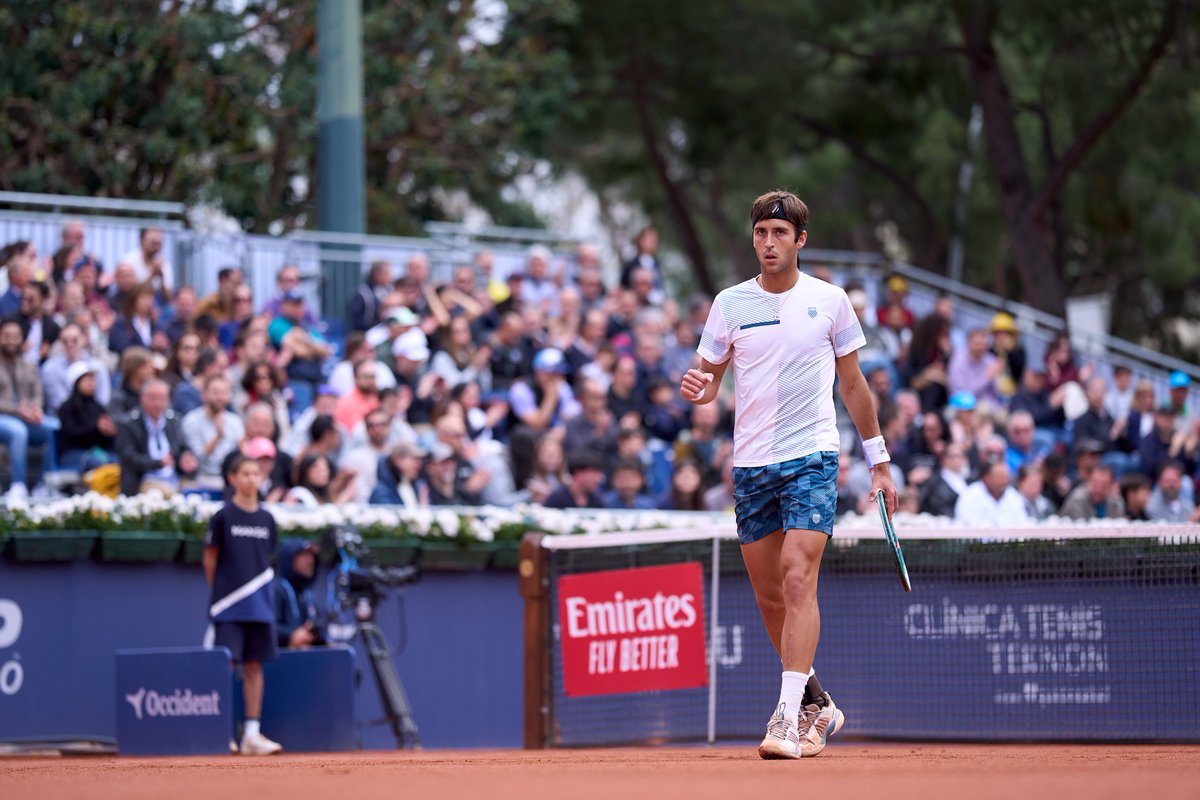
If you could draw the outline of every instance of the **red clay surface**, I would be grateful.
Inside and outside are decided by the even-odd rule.
[[[7,800],[103,799],[191,800],[196,797],[247,800],[322,798],[329,800],[440,798],[551,800],[631,800],[642,797],[657,800],[774,800],[781,798],[835,800],[960,798],[966,800],[1048,798],[1059,800],[1115,798],[1145,800],[1200,797],[1200,746],[880,745],[852,744],[830,746],[821,757],[799,761],[761,761],[752,746],[538,751],[443,751],[416,753],[358,753],[347,755],[288,755],[266,758],[0,758],[0,798]]]

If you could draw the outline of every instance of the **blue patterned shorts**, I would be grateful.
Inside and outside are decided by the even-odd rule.
[[[739,539],[742,544],[750,544],[777,530],[797,529],[818,531],[832,535],[837,499],[838,453],[824,450],[781,463],[755,467],[735,467],[733,473],[735,509]]]

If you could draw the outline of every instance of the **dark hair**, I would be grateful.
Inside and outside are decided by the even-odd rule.
[[[1131,494],[1136,491],[1150,488],[1151,484],[1148,478],[1143,474],[1138,472],[1127,474],[1120,479],[1119,488],[1123,499],[1128,503],[1128,499]]]
[[[268,362],[264,360],[253,362],[246,370],[241,381],[241,387],[248,393],[254,394],[255,378],[256,374],[264,367],[267,369],[271,377],[273,388],[278,389],[281,385],[279,375],[275,368]]]
[[[1037,464],[1027,463],[1020,466],[1017,471],[1015,481],[1019,483],[1031,474],[1037,472],[1042,472],[1042,470]]]
[[[202,374],[218,360],[219,354],[215,348],[207,347],[201,349],[196,361],[194,369],[194,373],[198,375]]]
[[[336,423],[332,415],[319,415],[314,419],[310,429],[310,442],[317,442],[327,434],[330,430],[336,430]]]
[[[42,296],[43,300],[49,296],[49,286],[43,281],[31,281],[26,285],[26,290],[33,289],[39,292]]]
[[[136,285],[127,294],[122,305],[122,315],[128,318],[132,318],[136,308],[137,299],[142,295],[149,294],[153,297],[155,294],[155,290],[152,284],[148,281]]]
[[[697,511],[704,509],[703,497],[704,491],[703,471],[697,461],[691,458],[685,458],[675,464],[670,486],[670,492],[673,509]],[[700,482],[694,491],[687,494],[680,493],[675,484],[674,479],[681,469],[690,468],[695,470],[700,478]]]
[[[192,328],[202,339],[218,331],[218,325],[216,320],[211,314],[202,314],[195,318],[192,323]]]
[[[203,383],[203,389],[207,390],[211,384],[217,381],[224,381],[232,385],[232,383],[227,375],[223,373],[218,373],[206,377]]]
[[[24,253],[32,243],[28,240],[18,240],[12,242],[0,249],[0,266],[7,266],[8,262],[15,256]]]
[[[296,485],[307,489],[311,492],[322,502],[328,502],[328,485],[319,487],[309,482],[308,475],[314,465],[320,461],[324,461],[328,467],[331,483],[333,476],[333,465],[329,458],[324,455],[311,453],[304,456],[297,467],[296,476]]]
[[[645,473],[642,464],[635,459],[629,458],[624,458],[617,461],[612,471],[613,476],[620,471],[633,471],[642,477],[643,483],[645,480]]]
[[[1169,469],[1177,470],[1182,475],[1187,475],[1185,465],[1180,460],[1174,459],[1169,459],[1161,464],[1156,474],[1158,480],[1160,480],[1164,472]]]
[[[789,222],[794,226],[796,238],[805,230],[809,217],[809,211],[805,203],[795,195],[785,190],[775,190],[759,196],[753,203],[751,210],[751,227],[766,219],[778,218]]]
[[[236,474],[242,465],[248,463],[259,464],[256,460],[249,457],[237,450],[231,458],[225,470],[225,477]]]
[[[220,269],[218,272],[218,279],[221,283],[235,273],[241,271],[239,267],[233,266],[228,266]]]
[[[22,334],[22,341],[24,341],[26,335],[21,321],[16,315],[9,315],[0,319],[0,329],[2,329],[6,326],[11,325],[16,325]]]

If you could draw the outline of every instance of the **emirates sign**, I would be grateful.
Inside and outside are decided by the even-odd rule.
[[[703,611],[703,574],[700,562],[690,562],[676,565],[586,573],[558,578],[559,626],[563,663],[564,691],[568,697],[701,687],[707,684]]]

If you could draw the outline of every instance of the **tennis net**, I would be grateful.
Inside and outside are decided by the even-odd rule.
[[[1200,652],[1200,530],[1194,527],[1132,526],[1096,532],[1083,528],[1010,532],[947,530],[900,532],[913,584],[912,594],[902,592],[881,531],[840,529],[824,553],[819,589],[823,631],[814,666],[821,681],[847,715],[845,734],[872,738],[993,741],[1200,741],[1200,686],[1194,676]],[[777,699],[780,661],[763,628],[734,534],[727,529],[530,537],[523,543],[521,575],[526,604],[526,747],[585,746],[676,741],[748,740],[760,737]],[[695,620],[681,612],[694,594]]]

